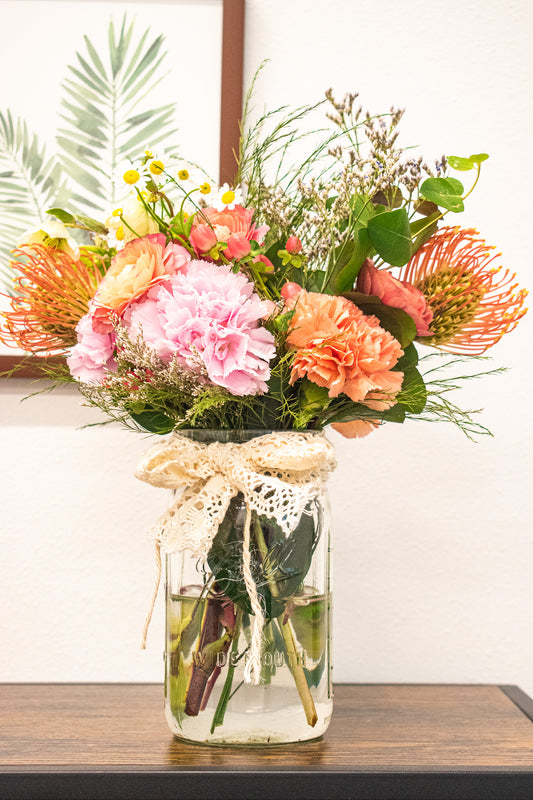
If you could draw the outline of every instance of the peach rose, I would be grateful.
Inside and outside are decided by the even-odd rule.
[[[179,271],[190,259],[190,255],[186,249],[172,242],[167,245],[165,235],[158,233],[131,240],[113,259],[110,268],[100,284],[92,302],[93,330],[99,333],[107,333],[113,329],[112,317],[120,317],[131,302],[137,300],[153,286]]]
[[[295,310],[291,323],[287,343],[296,350],[292,368],[291,381],[305,377],[320,386],[325,387],[332,398],[344,393],[353,401],[380,410],[394,405],[394,397],[401,387],[404,373],[392,370],[403,353],[399,343],[389,332],[381,328],[377,319],[363,314],[355,305],[345,298],[304,291],[295,292],[295,284],[289,284],[281,291],[286,300],[285,309]]]
[[[412,318],[416,325],[418,336],[427,336],[432,335],[429,326],[433,318],[433,313],[428,305],[424,295],[420,290],[406,281],[401,281],[390,274],[389,270],[385,269],[377,270],[370,259],[366,259],[359,273],[357,280],[357,290],[365,294],[377,296],[386,305],[402,309]]]

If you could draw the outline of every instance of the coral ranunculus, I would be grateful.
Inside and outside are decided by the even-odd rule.
[[[234,209],[227,209],[220,211],[212,207],[204,209],[196,214],[193,226],[205,224],[210,224],[216,230],[218,227],[227,229],[227,235],[235,234],[244,237],[249,240],[255,240],[261,243],[270,226],[264,225],[257,227],[252,222],[254,209],[246,209],[240,205],[236,205]],[[226,238],[217,234],[217,239],[222,240],[226,240]]]
[[[405,311],[415,322],[418,336],[427,336],[432,335],[429,326],[433,318],[433,314],[422,292],[414,286],[406,281],[402,281],[394,277],[388,269],[377,269],[370,259],[366,259],[359,273],[357,280],[357,290],[365,294],[377,296],[385,305],[399,308]]]
[[[286,309],[294,309],[287,341],[296,351],[292,368],[292,381],[305,377],[320,386],[327,388],[331,398],[336,397],[342,392],[355,402],[364,404],[376,409],[383,409],[394,405],[396,393],[400,390],[403,379],[403,372],[391,370],[403,354],[400,344],[392,335],[380,327],[378,320],[374,317],[364,315],[353,303],[342,297],[302,291],[295,296],[293,283],[281,291],[286,298]]]
[[[112,318],[119,318],[124,312],[128,305],[141,297],[154,285],[169,278],[183,268],[190,259],[190,255],[186,249],[175,243],[166,244],[166,237],[160,233],[132,240],[113,258],[111,266],[101,283],[93,300],[93,329],[100,334],[107,333],[113,329]]]

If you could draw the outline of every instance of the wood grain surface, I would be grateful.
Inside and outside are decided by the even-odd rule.
[[[289,769],[355,770],[368,768],[379,770],[506,769],[533,771],[533,723],[498,686],[372,685],[338,685],[335,690],[335,710],[330,728],[322,739],[301,744],[234,748],[201,746],[179,742],[168,730],[163,711],[163,691],[161,685],[74,684],[0,684],[0,771],[34,771],[36,766],[47,768],[112,768],[131,766],[163,770],[170,768],[268,770],[274,765]]]

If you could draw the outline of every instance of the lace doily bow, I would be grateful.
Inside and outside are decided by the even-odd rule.
[[[320,493],[329,473],[336,465],[332,444],[321,434],[300,432],[276,432],[257,437],[243,444],[215,442],[208,444],[198,443],[178,434],[150,448],[144,456],[136,472],[136,477],[158,487],[181,490],[174,501],[150,531],[156,542],[156,577],[149,611],[145,623],[141,645],[145,648],[147,632],[160,581],[161,553],[171,553],[187,549],[195,556],[205,558],[233,497],[242,492],[247,510],[243,547],[243,575],[255,617],[249,671],[257,676],[263,623],[263,614],[251,573],[249,545],[251,512],[274,519],[287,536],[295,529],[307,504]]]

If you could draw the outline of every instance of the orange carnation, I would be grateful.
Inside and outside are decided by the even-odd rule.
[[[355,402],[380,410],[394,405],[394,397],[401,387],[404,373],[392,370],[403,353],[400,344],[390,333],[381,328],[376,317],[365,315],[350,301],[342,297],[302,291],[295,296],[294,285],[289,283],[286,291],[282,290],[287,309],[295,309],[286,343],[296,350],[292,368],[291,382],[304,377],[320,386],[327,388],[330,397],[336,397],[342,392]]]

